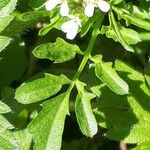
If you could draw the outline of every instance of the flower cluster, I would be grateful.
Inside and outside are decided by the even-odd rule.
[[[81,26],[81,22],[79,18],[80,17],[78,17],[71,15],[70,14],[69,6],[67,0],[48,0],[45,4],[45,6],[46,10],[51,11],[53,9],[58,5],[60,5],[60,12],[61,16],[66,16],[70,20],[62,24],[61,29],[65,34],[66,32],[66,38],[71,40],[74,39],[78,32],[78,30]],[[106,12],[108,12],[110,8],[109,2],[108,4],[105,0],[83,0],[84,2],[84,14],[89,17],[91,17],[93,16],[95,7],[98,7],[101,11]]]

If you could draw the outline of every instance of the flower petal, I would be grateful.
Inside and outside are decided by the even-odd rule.
[[[60,14],[63,16],[68,16],[69,14],[69,7],[67,1],[64,1],[61,5],[60,10]]]
[[[99,0],[98,5],[99,9],[104,12],[108,12],[110,8],[110,4],[103,0]]]
[[[91,3],[87,4],[84,11],[85,15],[89,16],[87,17],[92,17],[94,13],[94,4],[89,4]]]
[[[45,9],[48,11],[52,10],[54,8],[59,4],[61,3],[61,0],[48,0],[45,4]]]
[[[76,20],[70,20],[62,24],[61,29],[65,34],[66,32],[66,38],[71,40],[74,39],[77,34],[79,26],[76,21],[75,23],[75,21]]]

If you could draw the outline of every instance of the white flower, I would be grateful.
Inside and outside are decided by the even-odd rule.
[[[60,12],[60,13],[62,16],[66,16],[69,15],[69,8],[68,4],[66,0],[64,0],[61,5]]]
[[[88,17],[92,17],[94,13],[94,8],[96,5],[95,4],[95,0],[85,0],[86,4],[84,12],[86,16],[87,14]]]
[[[103,0],[99,0],[98,5],[99,9],[104,12],[108,12],[110,8],[110,4]]]
[[[69,8],[67,0],[48,0],[45,4],[46,11],[47,9],[49,11],[53,9],[58,5],[61,4],[60,10],[60,14],[63,16],[65,16],[69,15]]]
[[[62,24],[61,29],[65,34],[66,32],[66,38],[72,40],[75,38],[78,32],[79,27],[81,27],[81,23],[79,18],[77,17],[75,17],[70,15],[67,17],[71,19],[70,20]]]
[[[84,14],[89,17],[92,17],[94,13],[94,9],[95,7],[99,7],[100,10],[104,12],[108,12],[110,8],[110,4],[108,3],[104,0],[84,0],[85,4]]]
[[[47,10],[49,11],[55,8],[58,4],[61,4],[61,0],[48,0],[45,4],[46,11]]]

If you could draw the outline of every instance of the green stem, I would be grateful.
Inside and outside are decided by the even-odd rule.
[[[78,69],[76,73],[73,78],[72,82],[69,88],[68,89],[69,93],[71,91],[75,84],[77,79],[79,78],[89,58],[94,47],[97,37],[99,33],[99,28],[101,25],[104,18],[104,15],[100,15],[96,21],[93,32],[92,31],[92,35],[88,46],[84,54],[84,56]]]

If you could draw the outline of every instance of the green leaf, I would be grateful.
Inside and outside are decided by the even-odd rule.
[[[128,85],[124,80],[120,78],[114,68],[112,68],[112,63],[107,63],[103,62],[101,56],[97,55],[97,57],[96,55],[94,59],[93,57],[93,61],[95,61],[95,73],[98,78],[104,83],[113,91],[117,94],[120,95],[128,94],[129,93],[129,89]]]
[[[11,111],[10,107],[1,101],[0,102],[0,114],[4,114],[10,112]]]
[[[144,80],[143,74],[126,64],[118,60],[115,64],[116,69],[118,70],[121,76],[122,77],[127,81],[130,87],[130,95],[126,96],[119,96],[114,94],[105,87],[104,87],[100,90],[102,91],[101,98],[101,102],[99,102],[98,107],[94,110],[96,117],[97,115],[97,120],[100,125],[106,128],[108,128],[108,132],[106,132],[106,136],[111,139],[118,140],[122,140],[126,143],[141,143],[147,141],[149,141],[150,137],[150,125],[149,127],[150,121],[149,122],[150,114],[150,105],[149,101],[150,95],[150,91],[147,87]]]
[[[40,78],[27,82],[23,84],[16,90],[15,97],[17,100],[19,102],[23,104],[28,104],[40,101],[45,99],[53,95],[54,95],[61,90],[62,85],[70,83],[69,79],[65,76],[64,75],[56,76],[51,74],[45,73],[45,75]]]
[[[21,16],[21,20],[23,21],[27,21],[40,19],[40,18],[49,16],[49,13],[46,11],[31,11],[29,12],[23,13]]]
[[[28,129],[23,129],[25,130],[20,130],[13,132],[13,134],[17,141],[19,146],[19,150],[30,150],[32,142],[32,136],[29,132]]]
[[[118,71],[122,71],[127,73],[128,75],[128,82],[130,82],[129,87],[130,85],[130,90],[131,96],[128,96],[128,101],[132,110],[135,114],[138,120],[132,127],[130,133],[125,139],[124,141],[128,143],[140,143],[146,141],[148,141],[150,138],[149,120],[150,114],[150,105],[149,101],[150,95],[150,91],[147,87],[145,83],[145,80],[143,74],[135,70],[135,69],[120,61],[116,61],[116,62],[115,66]],[[139,80],[139,84],[138,82]]]
[[[53,61],[54,59],[55,63],[61,63],[69,60],[74,58],[76,54],[77,53],[81,53],[80,48],[76,45],[70,44],[63,40],[64,39],[58,38],[57,39],[55,43],[50,43],[44,44],[39,46],[34,49],[33,53],[37,58],[44,59],[49,59]]]
[[[65,21],[63,17],[56,11],[53,11],[52,15],[51,16],[50,23],[42,28],[41,30],[40,28],[39,34],[40,36],[44,36],[45,35],[49,32],[54,28],[60,29],[59,28],[64,21]]]
[[[127,42],[125,43],[132,44],[136,44],[140,42],[141,42],[140,36],[139,33],[134,30],[130,28],[124,28],[123,25],[122,27],[120,23],[116,23],[118,24],[119,31],[120,29],[120,34],[125,38],[123,39]],[[102,26],[101,31],[100,33],[102,34],[106,34],[107,37],[110,38],[114,39],[115,41],[120,42],[120,40],[119,40],[117,35],[114,29],[109,26]]]
[[[7,4],[9,0],[3,0],[2,2],[1,0],[0,7],[0,11],[6,4],[7,6]]]
[[[129,3],[125,6],[127,7],[123,7],[126,8],[122,10],[125,11],[126,11],[130,12],[137,17],[138,17],[142,19],[146,19],[150,20],[150,13],[144,9],[141,8],[130,3]]]
[[[3,130],[9,129],[13,129],[14,128],[12,124],[10,124],[6,118],[2,115],[0,115],[0,131]]]
[[[0,142],[1,140],[0,145],[0,149],[4,150],[8,149],[6,150],[10,150],[17,149],[18,147],[18,145],[16,140],[13,135],[11,131],[7,130],[9,129],[13,129],[14,128],[8,121],[4,116],[0,115]]]
[[[0,149],[5,150],[5,149],[10,150],[19,148],[18,147],[18,145],[16,140],[13,135],[11,131],[7,130],[9,129],[13,129],[14,128],[12,124],[10,124],[6,118],[4,116],[0,115]],[[8,108],[6,108],[6,104],[5,104],[1,102],[0,106],[0,110],[3,114],[4,113],[8,112]]]
[[[147,16],[149,15],[145,15],[145,13],[144,15],[145,11],[143,11],[144,12],[143,14],[142,11],[141,10],[140,13],[138,11],[138,15],[135,11],[134,13],[134,9],[130,9],[130,10],[125,9],[125,8],[126,7],[122,8],[113,7],[113,9],[119,16],[119,18],[122,18],[126,20],[127,24],[132,24],[140,28],[142,28],[150,31],[150,18],[148,17],[148,18],[145,16]],[[145,19],[142,18],[145,17],[146,17]]]
[[[90,102],[95,96],[94,94],[87,92],[84,88],[85,84],[79,81],[77,81],[76,84],[78,91],[79,92],[76,99],[75,106],[75,110],[77,119],[80,129],[84,135],[89,136],[87,137],[92,137],[97,133],[98,129],[96,120],[94,115],[93,114]]]
[[[62,135],[64,127],[65,118],[66,116],[69,112],[69,102],[68,104],[69,96],[71,94],[65,93],[62,94],[43,103],[43,109],[39,114],[37,118],[36,118],[32,121],[31,122],[29,126],[29,130],[33,135],[34,133],[34,150],[60,150],[61,147]]]
[[[0,142],[1,140],[0,145],[0,149],[3,150],[17,150],[19,148],[18,145],[18,144],[11,131],[7,130],[3,130],[3,132],[1,129],[0,134]]]
[[[8,37],[4,36],[0,36],[0,52],[7,47],[9,43],[10,43],[12,39]]]
[[[0,11],[0,22],[1,20],[1,19],[7,16],[14,11],[15,8],[17,3],[17,0],[12,0],[8,1],[8,2]]]
[[[90,88],[93,94],[94,94],[98,97],[100,97],[101,93],[100,88],[102,87],[100,85],[96,85],[94,86],[93,86]]]
[[[111,29],[112,27],[115,32],[119,41],[122,45],[127,51],[134,52],[134,50],[127,42],[120,31],[120,29],[116,21],[112,12],[109,13],[109,18]]]
[[[10,23],[14,18],[14,16],[12,15],[8,15],[10,16],[7,16],[1,19],[0,24],[0,32],[2,32]]]

